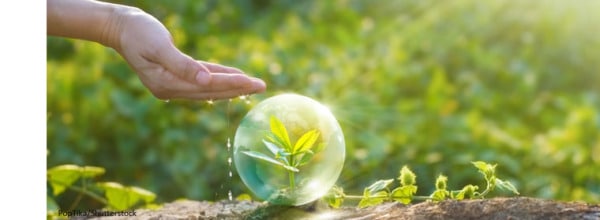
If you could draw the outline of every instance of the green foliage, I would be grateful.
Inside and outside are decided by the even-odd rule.
[[[57,166],[52,168],[47,171],[47,179],[51,186],[53,190],[53,195],[57,196],[63,192],[66,188],[70,186],[74,183],[81,178],[93,178],[100,175],[103,175],[105,172],[104,168],[98,167],[88,166],[80,167],[76,165],[68,164]]]
[[[55,216],[60,207],[56,202],[56,198],[68,189],[72,190],[80,194],[70,207],[62,207],[62,210],[73,210],[78,204],[83,194],[92,199],[105,205],[105,208],[113,210],[124,210],[133,208],[143,203],[146,207],[152,206],[156,196],[154,193],[141,188],[132,186],[127,187],[118,183],[110,182],[97,182],[91,185],[91,181],[105,173],[105,169],[101,167],[89,166],[80,166],[69,164],[52,167],[47,170],[47,180],[52,189],[52,195],[48,195],[47,200],[47,212],[49,217]],[[103,192],[104,197],[100,196]]]
[[[263,142],[268,150],[272,153],[274,157],[270,157],[258,151],[241,151],[245,154],[256,159],[259,159],[282,167],[288,170],[289,181],[291,190],[295,187],[295,181],[294,176],[296,172],[299,172],[299,167],[307,164],[316,152],[313,152],[312,149],[319,136],[319,132],[316,130],[311,130],[300,136],[300,137],[294,145],[291,144],[287,130],[281,121],[274,116],[271,116],[270,121],[271,132],[267,134]]]
[[[504,181],[498,178],[495,173],[495,166],[481,161],[472,162],[486,180],[486,188],[483,192],[478,192],[478,186],[469,184],[465,186],[460,190],[448,190],[447,187],[448,178],[440,173],[435,182],[435,190],[430,196],[416,196],[417,191],[416,180],[416,176],[406,165],[401,168],[399,180],[401,185],[390,191],[390,186],[395,179],[379,180],[364,189],[362,196],[346,195],[341,188],[334,186],[323,199],[332,207],[337,208],[341,206],[344,199],[360,199],[357,207],[362,208],[378,205],[384,202],[394,201],[406,204],[410,204],[415,199],[432,201],[437,202],[449,199],[460,200],[477,198],[481,199],[495,189],[493,187],[503,185],[500,189],[510,191],[514,194],[519,195],[517,189],[508,181]]]
[[[118,183],[112,182],[102,182],[97,184],[98,187],[104,190],[107,201],[110,207],[119,210],[125,210],[130,208],[136,205],[141,202],[148,204],[152,203],[156,197],[154,193],[138,187],[133,186],[131,187],[126,187]]]
[[[235,195],[249,192],[234,172],[231,180],[227,173],[227,138],[233,139],[238,122],[255,103],[281,92],[294,92],[311,97],[329,106],[344,131],[346,147],[346,161],[338,182],[347,192],[360,192],[375,179],[398,176],[397,169],[383,169],[410,163],[414,173],[420,177],[434,178],[440,173],[451,174],[447,186],[462,186],[481,181],[481,177],[463,165],[476,160],[492,161],[502,165],[495,170],[517,187],[523,196],[600,203],[600,89],[600,61],[600,1],[512,1],[490,0],[421,1],[345,0],[321,1],[223,1],[161,0],[153,1],[123,0],[118,2],[136,6],[154,15],[168,27],[178,48],[195,58],[234,66],[267,82],[267,93],[251,96],[249,105],[243,100],[204,102],[172,100],[168,104],[153,97],[126,62],[114,50],[95,43],[49,37],[47,51],[47,146],[53,153],[48,156],[47,168],[63,164],[93,164],[110,170],[103,177],[127,185],[142,186],[156,193],[158,202],[166,202],[183,197],[198,200],[216,200],[226,198],[228,189]],[[435,189],[434,179],[414,184],[420,189]],[[67,208],[72,201],[65,198],[57,204]],[[479,193],[487,187],[479,184]]]

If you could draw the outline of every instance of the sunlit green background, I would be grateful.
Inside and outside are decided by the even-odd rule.
[[[237,124],[254,103],[282,92],[294,92],[319,100],[331,108],[344,130],[347,146],[346,162],[338,183],[348,193],[361,194],[362,188],[377,180],[397,177],[401,165],[408,165],[416,172],[421,196],[431,194],[436,175],[443,173],[449,177],[449,188],[460,188],[467,183],[481,183],[482,179],[469,162],[477,159],[498,164],[499,177],[514,183],[524,196],[594,202],[600,201],[600,1],[364,1],[279,1],[257,0],[211,1],[185,0],[135,1],[118,1],[139,7],[157,17],[171,30],[178,48],[196,58],[237,67],[267,81],[267,93],[252,96],[249,105],[238,99],[221,101],[209,106],[207,102],[178,100],[166,103],[153,97],[119,55],[114,51],[95,43],[49,37],[47,65],[47,129],[48,167],[66,163],[107,167],[107,173],[101,180],[139,186],[157,193],[159,202],[168,202],[178,198],[201,200],[226,199],[229,188],[236,195],[249,192],[237,176],[228,180],[226,140],[234,135]],[[73,199],[65,194],[59,202],[69,204]]]

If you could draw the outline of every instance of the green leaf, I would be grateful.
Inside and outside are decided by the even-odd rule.
[[[304,165],[310,161],[314,155],[314,153],[313,152],[309,150],[304,153],[299,155],[298,157],[301,158],[298,161],[297,165],[294,166],[298,167],[302,166]]]
[[[117,210],[124,210],[129,208],[134,205],[138,202],[139,198],[135,198],[135,196],[133,196],[128,192],[127,188],[118,183],[110,182],[103,182],[96,185],[104,190],[107,201],[109,206]]]
[[[455,195],[453,197],[458,200],[462,200],[466,198],[472,199],[475,195],[475,193],[478,189],[478,186],[475,186],[470,184],[468,185],[467,185]]]
[[[286,169],[294,172],[298,172],[300,171],[296,168],[291,166],[289,166],[266,155],[259,152],[251,151],[243,151],[241,152],[251,157],[258,159],[277,165],[281,166]]]
[[[104,174],[105,173],[105,169],[101,167],[89,166],[83,166],[85,167],[81,168],[82,172],[82,176],[85,178],[90,178],[99,176]]]
[[[66,188],[70,186],[75,182],[82,176],[81,167],[74,165],[69,164],[67,165],[63,165],[57,166],[52,168],[47,171],[47,178],[53,190],[53,195],[57,196],[58,195],[65,191]]]
[[[288,133],[285,127],[280,120],[275,117],[276,116],[271,116],[270,121],[271,132],[280,140],[283,145],[283,148],[287,149],[288,151],[292,152],[292,148],[288,134]]]
[[[326,197],[325,199],[328,205],[333,208],[338,208],[342,205],[343,201],[343,198],[330,197]]]
[[[496,186],[502,189],[503,190],[507,190],[512,192],[517,195],[521,194],[519,193],[514,185],[508,181],[504,181],[500,179],[496,178]]]
[[[404,166],[401,168],[400,175],[398,178],[398,180],[400,180],[401,185],[404,186],[412,185],[416,184],[416,175],[406,166]]]
[[[294,146],[292,153],[293,154],[306,151],[311,149],[318,138],[320,133],[316,130],[310,130],[300,137]]]
[[[277,145],[269,141],[267,141],[263,139],[263,142],[267,148],[273,155],[277,155],[278,153],[281,149],[282,148],[277,147]]]
[[[495,167],[497,166],[496,164],[492,165],[481,161],[472,162],[472,163],[479,171],[479,172],[483,174],[486,180],[490,180],[495,174]]]
[[[443,190],[437,189],[439,190],[435,190],[430,196],[430,198],[434,201],[442,201],[446,199],[450,194],[447,190]]]
[[[402,186],[397,188],[392,191],[391,196],[393,200],[400,202],[404,204],[409,204],[412,200],[414,194],[416,194],[417,190],[417,186],[413,185],[405,185],[407,186]]]
[[[446,190],[447,186],[447,181],[449,179],[445,176],[444,175],[440,174],[436,180],[436,181],[435,185],[437,190]]]
[[[48,196],[47,197],[47,212],[57,212],[59,209],[59,207],[55,200],[52,197]]]
[[[275,134],[271,133],[267,133],[265,136],[266,140],[274,144],[279,148],[286,150],[288,150],[285,145],[287,145],[279,139]]]
[[[325,147],[325,143],[321,142],[317,144],[316,147],[312,147],[315,149],[311,150],[313,153],[317,153],[322,151]]]
[[[252,201],[252,197],[249,194],[243,193],[239,195],[234,199],[237,201]]]
[[[152,192],[145,189],[133,186],[131,187],[129,187],[132,193],[136,194],[146,203],[150,203],[154,201],[156,197],[156,195]]]
[[[345,196],[343,189],[335,185],[334,185],[323,198],[324,198],[327,203],[333,208],[338,208],[343,204],[343,200]]]
[[[489,168],[487,163],[481,161],[477,161],[475,162],[471,162],[477,169],[483,172],[487,171]]]
[[[286,149],[282,148],[280,148],[275,144],[271,142],[267,141],[263,139],[263,142],[265,145],[269,150],[275,157],[274,159],[279,159],[286,163],[284,164],[286,165],[290,165],[288,160],[287,157],[292,154],[291,153],[286,151]]]
[[[102,182],[97,184],[97,186],[105,191],[105,196],[107,199],[108,205],[116,210],[124,210],[132,208],[133,206],[142,201],[146,203],[150,203],[156,198],[155,194],[144,189],[137,187],[126,187],[118,183],[110,182]]]
[[[393,181],[393,179],[388,179],[386,180],[379,180],[374,183],[365,189],[365,191],[367,191],[371,194],[375,193],[388,187]]]
[[[372,195],[370,193],[366,193],[361,200],[358,205],[359,208],[364,208],[366,207],[378,205],[384,202],[388,197],[388,193],[384,191],[380,191]],[[367,190],[364,191],[367,192]]]

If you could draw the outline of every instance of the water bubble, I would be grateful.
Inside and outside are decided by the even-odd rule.
[[[170,101],[170,99],[169,99],[162,100],[166,103],[169,103]]]
[[[208,99],[206,102],[208,103],[206,104],[213,105],[214,103],[215,102],[211,99]]]
[[[302,205],[320,198],[335,184],[343,166],[345,155],[345,145],[342,131],[334,116],[328,108],[314,100],[307,97],[294,94],[282,94],[265,100],[256,105],[241,121],[234,138],[234,159],[237,172],[247,187],[259,198],[274,204],[291,205]]]
[[[233,195],[231,190],[229,190],[228,193],[228,197],[229,201],[232,201],[233,199]]]

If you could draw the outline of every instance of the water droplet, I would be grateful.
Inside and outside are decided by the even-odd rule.
[[[246,104],[250,104],[251,103],[250,100],[246,100],[245,102]]]
[[[240,94],[239,99],[244,100],[245,100],[247,99],[247,95],[241,95]]]
[[[214,101],[212,99],[208,99],[210,100],[207,100],[207,104],[212,105],[214,104]]]
[[[169,99],[162,100],[166,103],[169,103],[170,101],[170,99]]]
[[[233,175],[232,170],[232,162],[231,145],[231,138],[228,137],[227,140],[227,152],[228,156],[227,160],[228,166],[228,177],[227,181],[230,183],[231,183]],[[231,190],[230,188],[228,192],[228,197],[230,201],[233,199],[233,198]]]

